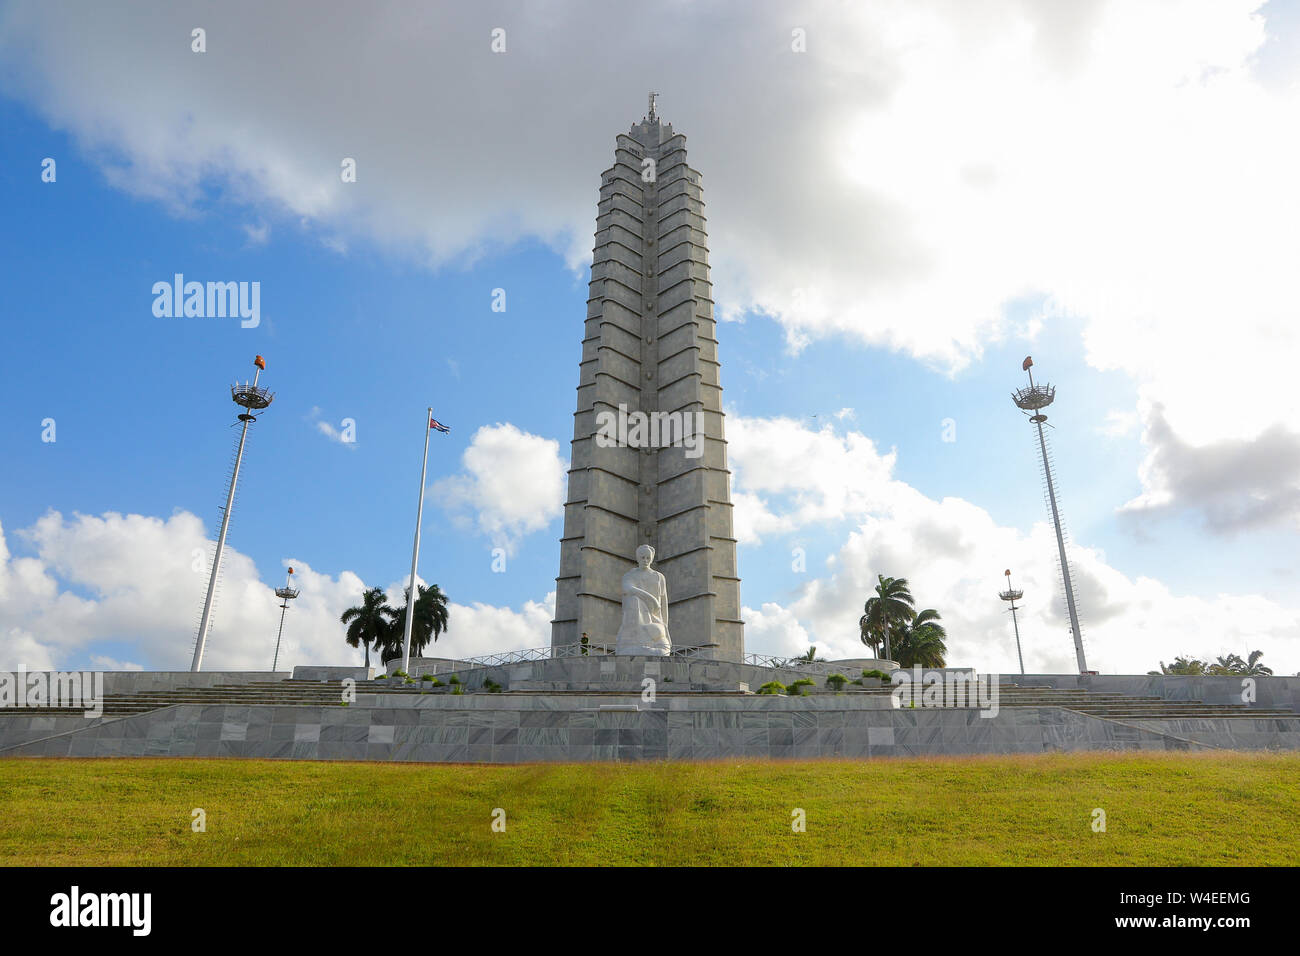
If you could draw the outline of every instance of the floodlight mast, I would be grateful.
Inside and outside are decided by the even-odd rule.
[[[1059,554],[1068,614],[1080,673],[1088,673],[1064,541],[1058,505],[1053,482],[1043,429],[1047,416],[1040,411],[1054,401],[1055,388],[1051,385],[1035,384],[1032,377],[1032,357],[1026,357],[1021,368],[1028,373],[1030,386],[1012,393],[1013,401],[1021,410],[1035,412],[1029,419],[1036,427]]]
[[[272,672],[276,671],[278,663],[278,656],[283,630],[285,618],[290,600],[297,598],[300,592],[292,587],[293,568],[289,567],[285,586],[274,591],[275,595],[284,601],[281,605],[282,611],[277,638],[273,663]]]
[[[231,385],[231,397],[235,403],[246,410],[237,417],[243,423],[212,566],[210,578],[192,659],[191,672],[200,672],[208,631],[210,626],[215,588],[219,576],[234,497],[249,425],[257,418],[251,412],[266,409],[273,402],[274,394],[258,386],[261,371],[266,367],[264,357],[257,355],[254,362],[258,370],[252,383]]]
[[[1008,568],[1004,573],[1007,579],[1007,590],[1001,591],[998,596],[1003,600],[1010,602],[1010,611],[1012,615],[1021,675],[1025,674],[1022,650],[1016,615],[1016,609],[1015,601],[1023,598],[1023,591],[1012,588],[1010,576],[1012,572]]]

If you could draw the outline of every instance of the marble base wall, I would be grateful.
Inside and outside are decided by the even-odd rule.
[[[400,705],[380,695],[364,695],[352,706],[178,705],[150,713],[102,721],[97,725],[6,748],[0,756],[153,756],[487,763],[690,760],[748,757],[769,759],[860,758],[1097,750],[1198,750],[1212,747],[1156,729],[1118,723],[1051,707],[1006,709],[989,719],[973,709],[893,709],[879,699],[836,697],[812,698],[701,697],[662,699],[649,706],[636,698],[533,696],[508,698],[484,696],[403,695]]]
[[[1146,719],[1125,721],[1136,726],[1164,734],[1175,735],[1202,744],[1222,749],[1239,750],[1300,750],[1300,717],[1294,718],[1200,718]]]
[[[0,715],[0,751],[25,743],[94,726],[101,722],[104,718],[87,718],[79,716],[32,716],[26,714],[19,716]]]

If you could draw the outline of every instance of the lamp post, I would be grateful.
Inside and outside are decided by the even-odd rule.
[[[1011,572],[1008,568],[1004,573],[1007,579],[1007,589],[998,594],[1002,600],[1010,602],[1010,611],[1012,615],[1021,675],[1025,674],[1021,644],[1016,617],[1016,609],[1015,601],[1023,598],[1023,591],[1012,588],[1010,577]]]
[[[289,567],[285,586],[275,590],[276,596],[282,599],[282,613],[278,630],[272,672],[276,671],[278,663],[278,657],[285,618],[290,601],[298,597],[300,592],[292,587],[293,568]]]
[[[1032,377],[1032,357],[1026,357],[1021,367],[1029,374],[1029,387],[1018,390],[1012,393],[1013,402],[1022,410],[1035,412],[1028,420],[1036,426],[1048,499],[1055,530],[1067,608],[1079,672],[1087,673],[1087,667],[1075,602],[1075,598],[1064,541],[1062,526],[1043,427],[1048,417],[1040,411],[1054,402],[1055,389],[1052,385],[1035,384]]]
[[[237,417],[243,423],[235,461],[231,476],[218,539],[191,665],[191,672],[198,672],[201,668],[211,617],[215,589],[222,561],[234,497],[249,426],[257,418],[252,412],[264,410],[272,403],[275,394],[258,385],[261,371],[266,369],[265,361],[261,355],[256,355],[254,363],[258,370],[252,383],[236,384],[231,386],[231,399],[245,410]]]

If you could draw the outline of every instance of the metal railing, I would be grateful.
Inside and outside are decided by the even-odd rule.
[[[574,643],[563,645],[554,645],[516,650],[462,659],[459,663],[466,665],[463,669],[500,666],[509,664],[561,658],[598,657],[614,656],[614,644],[586,643]],[[693,658],[703,649],[692,647],[672,647],[670,658]]]
[[[574,643],[570,644],[521,649],[457,660],[447,673],[553,659],[614,656],[613,644]],[[745,654],[742,663],[751,666],[773,669],[796,670],[803,673],[826,675],[842,670],[844,665],[829,662],[756,654]],[[673,647],[669,659],[708,660],[697,657],[705,648],[690,647]]]
[[[806,673],[824,675],[843,671],[845,666],[841,663],[818,661],[809,661],[805,658],[787,658],[768,655],[750,654],[745,654],[742,662],[748,665],[776,669],[798,670]],[[844,675],[853,678],[852,674]]]

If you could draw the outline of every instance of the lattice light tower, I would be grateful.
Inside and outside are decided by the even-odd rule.
[[[1032,357],[1026,357],[1021,366],[1029,375],[1029,387],[1016,390],[1011,396],[1017,407],[1026,412],[1033,412],[1029,419],[1036,427],[1047,491],[1057,542],[1067,608],[1080,673],[1087,673],[1087,668],[1073,590],[1059,511],[1043,427],[1048,418],[1041,410],[1054,402],[1055,388],[1048,384],[1035,384],[1032,375]]]
[[[1010,576],[1012,572],[1008,568],[1004,573],[1007,579],[1007,589],[1000,592],[999,597],[1004,601],[1010,602],[1010,611],[1012,615],[1021,674],[1024,675],[1025,671],[1016,615],[1016,601],[1023,598],[1023,591],[1012,588]]]
[[[196,673],[200,670],[210,623],[214,594],[220,570],[233,502],[249,424],[257,419],[253,412],[264,410],[273,402],[274,394],[258,385],[261,371],[266,369],[265,361],[261,355],[256,355],[254,363],[258,370],[252,383],[236,384],[231,386],[231,399],[244,410],[237,416],[243,425],[231,477],[219,535],[214,556],[211,574],[193,655],[191,671]]]
[[[292,587],[293,568],[289,567],[285,586],[275,590],[275,595],[282,600],[282,612],[276,644],[272,670],[273,672],[277,669],[278,657],[285,618],[290,601],[298,597],[301,592]]]

